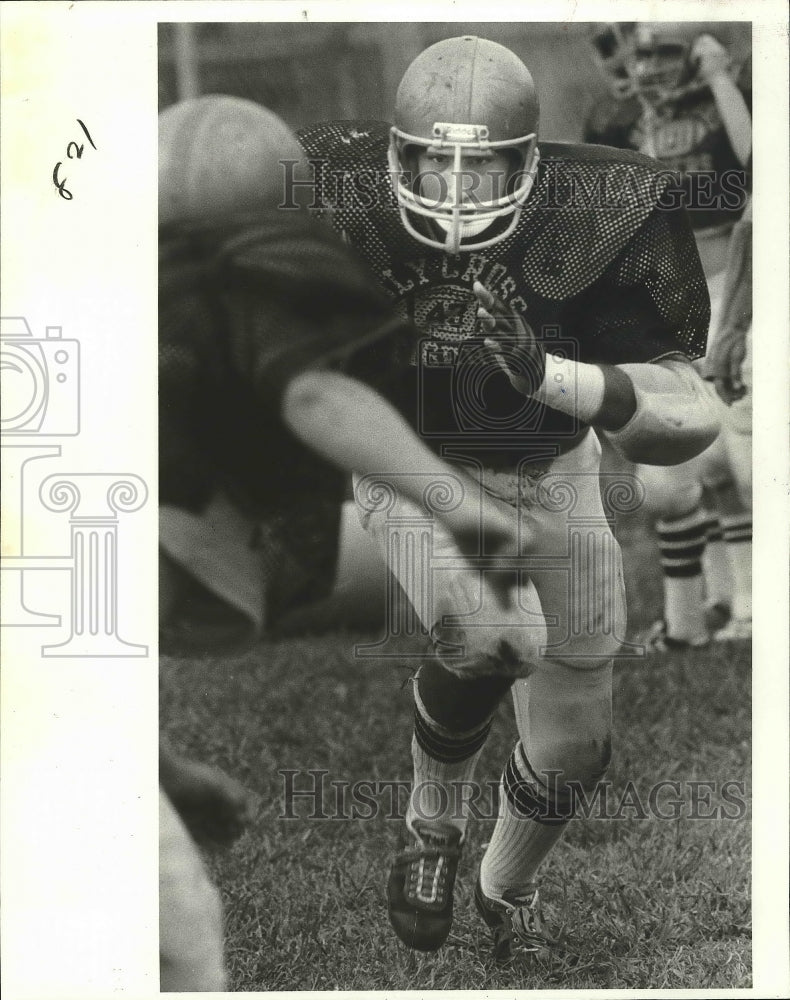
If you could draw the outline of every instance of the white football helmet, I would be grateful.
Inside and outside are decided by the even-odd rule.
[[[537,144],[539,109],[534,83],[528,70],[515,54],[501,45],[471,35],[441,41],[422,52],[406,71],[398,89],[389,150],[390,170],[401,217],[406,230],[421,243],[453,254],[485,248],[507,237],[514,229],[535,181],[539,159]],[[462,158],[473,153],[512,153],[513,165],[503,195],[482,201],[463,192]],[[455,184],[449,184],[440,199],[425,197],[416,165],[419,151],[452,156]],[[474,239],[486,231],[484,239]]]

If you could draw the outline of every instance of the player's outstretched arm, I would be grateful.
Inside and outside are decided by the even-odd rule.
[[[517,390],[605,432],[614,445],[630,460],[644,464],[669,465],[685,462],[699,454],[715,440],[720,428],[717,416],[700,377],[689,361],[679,357],[654,362],[618,365],[588,364],[545,353],[543,346],[523,317],[508,314],[504,303],[477,281],[473,287],[479,303],[478,313],[487,334],[486,343]]]
[[[416,504],[423,506],[426,478],[453,475],[466,483],[464,499],[459,506],[441,516],[462,552],[468,555],[479,555],[481,518],[485,519],[487,548],[491,552],[498,544],[501,553],[513,555],[517,550],[517,541],[512,523],[492,504],[483,498],[481,507],[480,491],[460,470],[445,463],[422,442],[402,416],[376,392],[358,380],[335,372],[312,370],[295,376],[289,383],[283,396],[282,411],[283,420],[293,433],[321,456],[346,471],[359,474],[391,475],[412,474],[398,479],[398,489]],[[504,605],[509,605],[513,571],[503,571],[501,577],[492,572],[487,577]]]
[[[747,104],[735,81],[729,73],[731,61],[726,49],[711,35],[704,34],[697,38],[691,50],[691,59],[697,62],[699,75],[709,86],[715,101],[733,151],[741,164],[745,166],[750,156],[752,145],[752,129],[751,118]]]
[[[720,397],[729,405],[747,393],[742,374],[742,368],[746,355],[746,336],[752,321],[752,235],[751,202],[744,215],[734,228],[729,245],[725,277],[725,292],[720,314],[719,326],[706,359],[705,377],[713,381]]]

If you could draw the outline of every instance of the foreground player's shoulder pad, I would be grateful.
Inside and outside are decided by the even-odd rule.
[[[382,312],[390,309],[390,302],[363,261],[354,249],[345,243],[324,223],[287,212],[278,212],[271,217],[241,231],[222,245],[220,252],[220,268],[228,278],[238,280],[250,287],[275,291],[291,296],[294,309],[303,312]]]
[[[605,146],[546,142],[540,144],[541,160],[538,183],[525,209],[523,235],[532,252],[524,255],[523,272],[525,280],[543,296],[558,299],[573,296],[592,284],[626,248],[657,207],[662,193],[674,180],[656,161],[639,153]]]

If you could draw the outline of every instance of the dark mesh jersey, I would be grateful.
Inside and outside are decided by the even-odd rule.
[[[269,218],[219,220],[201,227],[175,227],[160,233],[159,342],[160,501],[198,511],[220,487],[253,516],[313,507],[319,502],[339,503],[344,493],[344,477],[300,443],[286,428],[279,417],[282,391],[292,375],[313,365],[342,364],[350,353],[401,324],[390,304],[358,257],[328,227],[282,211]]]
[[[687,216],[672,199],[671,180],[657,172],[656,164],[639,154],[598,147],[543,143],[537,181],[513,234],[488,248],[453,256],[419,243],[402,226],[387,166],[388,126],[379,122],[318,124],[302,131],[299,137],[316,170],[316,209],[331,209],[332,222],[363,254],[403,314],[415,327],[418,342],[405,346],[402,339],[387,357],[377,348],[378,372],[387,374],[388,382],[380,385],[436,449],[479,440],[485,462],[508,466],[548,442],[554,447],[580,430],[572,419],[518,395],[482,347],[472,286],[477,279],[526,319],[551,351],[563,350],[576,360],[593,363],[643,362],[678,353],[694,358],[704,355],[709,317],[708,293]],[[373,364],[367,378],[376,377]]]
[[[638,98],[623,101],[607,98],[594,107],[588,120],[585,137],[589,142],[636,150],[652,157],[665,169],[677,174],[679,195],[688,211],[694,229],[704,229],[735,223],[745,207],[749,183],[748,171],[739,162],[732,148],[711,90],[705,89],[689,95],[678,102],[665,104],[655,113],[646,114]]]

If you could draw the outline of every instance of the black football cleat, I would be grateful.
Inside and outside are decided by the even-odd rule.
[[[517,894],[506,894],[500,899],[492,899],[484,895],[478,875],[474,894],[475,904],[479,914],[492,932],[494,957],[498,961],[507,961],[516,954],[536,955],[557,944],[545,931],[540,908],[538,887],[533,887],[526,892]]]
[[[460,829],[447,824],[414,821],[413,829],[407,829],[410,843],[396,855],[390,870],[387,890],[389,918],[397,935],[404,944],[413,949],[426,952],[436,951],[445,943],[452,925],[453,911],[453,888],[462,848]]]

